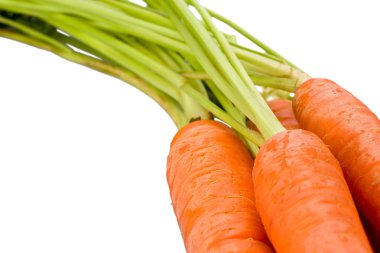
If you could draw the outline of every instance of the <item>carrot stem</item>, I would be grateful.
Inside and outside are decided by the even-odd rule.
[[[239,109],[252,121],[256,123],[260,131],[263,135],[265,139],[269,139],[273,135],[284,130],[282,126],[275,117],[260,95],[255,89],[253,83],[244,78],[244,81],[236,71],[221,50],[219,46],[209,34],[209,33],[192,14],[184,2],[170,0],[162,3],[171,18],[176,17],[174,20],[177,24],[181,33],[188,37],[186,40],[192,48],[200,63],[206,70],[222,90],[230,90],[227,92],[223,91],[229,99],[238,105]],[[179,17],[174,13],[179,13],[186,23],[186,27],[179,21]],[[211,64],[216,66],[221,70],[221,74],[215,73],[219,71],[212,67],[211,69]],[[215,38],[220,40],[221,36],[214,33]],[[210,28],[213,29],[212,22],[208,21]],[[209,65],[205,63],[212,61]],[[206,62],[204,58],[210,61]],[[201,50],[204,53],[200,54]],[[197,2],[192,1],[193,4]],[[190,41],[190,35],[192,38]]]
[[[0,16],[0,22],[6,24],[15,28],[30,36],[30,37],[34,37],[64,52],[70,52],[71,50],[70,48],[65,45],[62,44],[53,39],[48,36],[28,27],[28,26],[22,24]]]
[[[0,36],[24,43],[34,47],[49,51],[65,59],[76,63],[110,75],[123,81],[135,87],[156,101],[168,114],[178,128],[180,128],[188,123],[188,120],[183,111],[179,103],[165,93],[152,86],[131,72],[121,67],[106,63],[97,59],[74,51],[68,52],[64,52],[58,48],[52,46],[44,41],[33,38],[17,32],[1,29],[0,30]]]
[[[293,67],[267,46],[258,42],[266,52],[258,52],[238,45],[234,36],[220,32],[212,22],[212,15],[195,0],[188,3],[176,0],[164,1],[146,0],[147,6],[141,6],[125,1],[106,0],[102,1],[49,0],[19,1],[2,0],[0,4],[0,9],[40,19],[54,29],[46,33],[41,30],[38,34],[58,47],[64,47],[71,51],[81,49],[97,60],[129,71],[154,88],[178,103],[188,122],[200,118],[210,118],[208,111],[232,126],[236,126],[240,135],[258,145],[262,142],[261,138],[267,139],[274,134],[284,130],[266,104],[261,95],[255,88],[255,84],[288,91],[292,91],[304,73]],[[246,117],[255,122],[262,135],[244,131]],[[30,29],[29,36],[35,38],[33,24],[25,23],[23,30]],[[201,16],[200,21],[188,10],[191,4]],[[211,101],[204,86],[209,87],[211,95],[217,100]],[[239,32],[244,33],[241,28],[231,24]],[[16,21],[16,25],[6,24],[18,30]],[[219,14],[211,13],[219,18],[224,19]],[[194,94],[193,89],[199,93]],[[198,95],[202,98],[199,102]]]
[[[274,50],[258,39],[238,25],[227,18],[221,15],[216,12],[209,9],[207,9],[208,13],[213,17],[224,23],[232,28],[248,39],[256,45],[263,49],[265,52],[269,54],[277,57],[277,58],[282,60],[291,66],[297,69],[300,69],[292,63]]]
[[[36,16],[49,22],[51,14],[63,12],[88,19],[89,24],[113,33],[117,36],[129,34],[157,44],[169,49],[180,52],[186,55],[191,54],[190,48],[185,44],[181,35],[172,26],[168,28],[169,19],[157,11],[150,8],[143,8],[126,2],[110,3],[110,1],[93,3],[89,1],[83,2],[71,1],[63,3],[60,1],[53,0],[43,1],[43,3],[30,3],[30,1],[19,1],[15,3],[14,1],[4,0],[0,4],[6,8],[14,11]],[[279,59],[275,60],[272,55],[259,53],[237,45],[229,40],[234,52],[238,55],[239,59],[244,58],[248,61],[258,64],[263,64],[261,68],[266,73],[272,73],[277,68],[278,64],[283,65],[279,61]],[[291,78],[297,78],[297,74],[292,76],[292,68],[286,68],[286,72],[278,73],[278,75],[287,75]],[[123,7],[129,8],[133,6],[132,10],[140,10],[136,13],[129,11],[125,13]],[[156,18],[146,20],[144,18],[149,15],[153,15]],[[141,9],[144,9],[142,18],[137,15],[142,12]],[[107,13],[104,17],[103,10],[110,9]],[[154,23],[158,16],[161,21]],[[145,23],[139,23],[142,19]],[[205,24],[201,23],[202,27]]]
[[[174,27],[172,23],[162,14],[157,11],[157,10],[145,7],[143,7],[134,3],[128,1],[106,0],[101,1],[103,2],[114,6],[122,11],[146,22],[166,27],[174,30]]]

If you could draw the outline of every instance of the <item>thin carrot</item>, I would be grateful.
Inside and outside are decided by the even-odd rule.
[[[223,252],[273,252],[255,207],[252,181],[250,177],[253,165],[253,159],[243,143],[231,129],[222,123],[210,120],[202,120],[191,123],[180,130],[172,141],[167,168],[167,177],[174,209],[188,253]]]
[[[290,100],[282,99],[275,99],[267,102],[268,105],[277,118],[284,127],[289,130],[292,129],[298,129],[299,127],[298,123],[294,115],[292,107],[292,103]],[[254,130],[258,130],[256,126],[252,121],[248,121],[247,123],[247,127]]]
[[[295,95],[293,104],[295,113],[301,127],[317,134],[328,146],[340,163],[354,199],[358,207],[364,214],[378,231],[380,231],[380,120],[364,104],[347,91],[332,81],[325,79],[311,79],[299,87]]]
[[[253,170],[254,189],[257,208],[269,237],[276,251],[289,253],[320,252],[349,253],[372,252],[353,201],[338,162],[323,142],[313,133],[301,129],[297,130],[290,130],[277,134],[264,144],[258,153]]]

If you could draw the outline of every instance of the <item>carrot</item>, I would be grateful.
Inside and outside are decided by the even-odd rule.
[[[263,145],[256,158],[253,170],[254,190],[257,209],[270,239],[276,251],[289,253],[320,252],[349,253],[372,252],[353,201],[338,162],[323,142],[314,134],[304,130],[287,130],[274,136]]]
[[[298,129],[299,127],[298,123],[295,116],[294,115],[292,106],[292,102],[290,100],[282,99],[273,99],[275,100],[270,100],[268,103],[269,107],[277,118],[285,128],[289,130],[292,129]]]
[[[292,102],[290,100],[282,99],[276,99],[268,101],[268,105],[282,125],[288,130],[293,129],[298,129],[299,127],[298,123],[293,112],[292,106]]]
[[[174,209],[185,244],[188,253],[197,252],[201,253],[210,252],[273,252],[255,207],[251,173],[253,165],[253,159],[243,143],[231,129],[222,123],[210,120],[199,120],[184,127],[177,133],[172,142],[167,167],[167,177]]]
[[[292,103],[290,100],[282,99],[275,99],[267,102],[268,105],[277,118],[284,127],[289,130],[292,129],[298,129],[299,127],[298,123],[294,115],[292,107]],[[253,122],[248,120],[247,125],[247,127],[253,130],[258,130],[256,126]]]
[[[352,194],[359,210],[363,213],[378,231],[380,231],[380,121],[364,104],[347,91],[330,80],[324,79],[311,79],[301,85],[296,92],[293,103],[295,114],[299,122],[301,127],[317,134],[329,147],[342,166],[344,173]]]

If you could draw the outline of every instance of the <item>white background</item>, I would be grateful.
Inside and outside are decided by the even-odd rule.
[[[182,253],[184,249],[182,241],[170,203],[169,193],[165,177],[166,159],[171,139],[177,131],[168,116],[150,99],[122,82],[99,73],[68,62],[52,54],[11,41],[0,38],[0,253],[16,252],[159,252]],[[379,87],[380,47],[379,30],[380,18],[376,1],[333,1],[329,0],[309,1],[276,1],[211,0],[200,2],[226,15],[284,55],[314,77],[327,77],[337,82],[363,100],[376,114],[380,115]]]

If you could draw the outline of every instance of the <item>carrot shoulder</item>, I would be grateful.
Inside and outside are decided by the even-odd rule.
[[[167,177],[174,209],[186,247],[188,253],[224,252],[249,253],[261,252],[268,253],[273,252],[256,210],[254,202],[253,183],[250,177],[253,165],[253,160],[245,146],[235,133],[228,127],[222,123],[210,120],[200,120],[192,123],[181,129],[173,139],[168,157],[167,172]]]
[[[338,162],[325,145],[316,135],[304,130],[290,130],[276,135],[266,142],[258,153],[253,170],[253,175],[256,206],[269,237],[277,253],[286,252],[296,253],[315,252],[354,253],[372,252],[353,201]]]
[[[294,110],[301,127],[317,134],[328,146],[340,163],[355,201],[359,209],[368,219],[379,232],[380,230],[380,120],[364,104],[347,91],[332,81],[325,79],[310,79],[298,88],[293,101]]]

